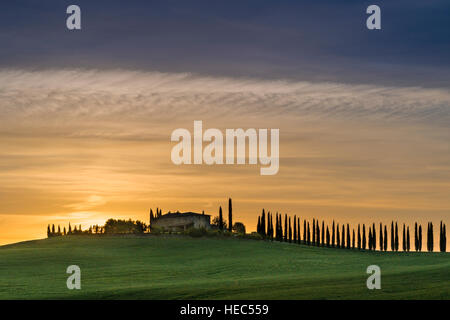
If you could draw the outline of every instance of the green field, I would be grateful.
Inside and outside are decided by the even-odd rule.
[[[195,238],[180,236],[104,237],[71,236],[26,242],[0,247],[0,299],[450,299],[450,253],[393,253],[361,252],[354,250],[318,248],[294,244],[229,238]],[[382,273],[381,290],[368,290],[366,286],[366,267],[373,264],[379,265]],[[70,265],[78,265],[81,269],[81,290],[68,290],[66,286],[66,268]]]

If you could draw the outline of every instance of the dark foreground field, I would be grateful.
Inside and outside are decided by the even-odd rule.
[[[0,247],[0,299],[450,299],[450,253],[383,253],[310,247],[291,244],[228,238],[194,238],[177,236],[155,237],[67,237],[33,241]],[[379,265],[382,273],[382,290],[368,290],[366,286],[366,267],[373,264]],[[74,264],[81,267],[82,290],[68,290],[66,286],[66,267]]]

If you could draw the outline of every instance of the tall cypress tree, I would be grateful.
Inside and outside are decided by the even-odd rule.
[[[302,243],[301,242],[301,238],[300,235],[301,237],[300,228],[300,219],[298,216],[297,221],[297,231],[298,235],[297,236],[298,244]]]
[[[421,225],[419,225],[418,234],[419,235],[418,240],[418,246],[420,252],[422,249],[422,229]]]
[[[362,241],[360,229],[360,225],[358,223],[358,250],[361,250],[362,246]]]
[[[324,221],[322,221],[322,230],[321,234],[322,238],[321,239],[322,246],[324,246],[325,242],[325,236],[324,238],[325,232],[325,228]]]
[[[261,220],[261,235],[264,239],[266,235],[266,217],[264,208],[262,209]]]
[[[433,226],[432,222],[429,223],[428,240],[428,251],[431,252],[433,251],[434,247],[434,241],[433,230]]]
[[[332,228],[332,247],[335,247],[335,223],[333,219]]]
[[[398,230],[398,225],[396,221],[395,226],[395,251],[398,251],[399,247],[399,243]]]
[[[371,227],[369,227],[368,242],[368,249],[371,250],[372,250],[372,231]]]
[[[311,237],[310,229],[310,225],[308,221],[307,226],[307,245],[310,245],[311,244],[311,240],[310,235]]]
[[[362,249],[365,250],[366,250],[366,237],[365,224],[363,224],[363,228],[362,241]]]
[[[320,246],[320,230],[319,221],[317,221],[316,224],[316,245],[319,246]]]
[[[347,224],[347,231],[346,236],[347,234],[347,241],[346,239],[347,245],[347,249],[350,249],[351,247],[350,232],[349,224]]]
[[[47,230],[47,236],[48,238],[52,236],[51,235],[50,225],[48,225]]]
[[[330,235],[328,225],[326,228],[326,246],[329,247],[330,247]]]
[[[315,245],[316,239],[316,224],[315,219],[313,219],[312,232],[312,245]]]
[[[229,198],[228,209],[229,212],[228,217],[228,231],[231,232],[232,232],[233,223],[232,214],[232,200],[233,199]]]
[[[297,221],[296,215],[294,215],[293,226],[294,224],[293,231],[293,242],[296,243],[297,243],[297,225],[296,221]]]
[[[219,210],[219,230],[223,231],[224,226],[223,219],[222,209],[220,205]],[[261,230],[260,228],[261,224],[260,221],[260,217],[258,216],[257,232],[260,234],[261,234]]]
[[[443,247],[442,251],[445,252],[446,252],[446,246],[447,242],[446,237],[446,226],[447,225],[443,224]]]
[[[415,250],[417,253],[419,245],[418,233],[418,229],[417,222],[415,222]]]
[[[352,249],[355,249],[355,230],[353,227],[352,232]]]
[[[391,227],[391,251],[395,251],[395,244],[394,229],[394,225],[392,220]]]
[[[407,239],[406,244],[408,253],[410,250],[410,236],[409,225],[407,228]]]
[[[387,227],[385,224],[384,229],[384,238],[383,236],[384,240],[383,238],[384,242],[384,251],[387,251],[388,245],[388,238]]]

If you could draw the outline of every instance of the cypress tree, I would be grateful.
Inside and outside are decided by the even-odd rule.
[[[300,219],[298,216],[297,221],[297,231],[298,235],[297,236],[298,244],[302,243],[301,242],[301,238],[300,235],[301,237],[300,228]]]
[[[233,221],[232,216],[232,200],[233,199],[229,198],[228,209],[229,213],[228,216],[228,231],[231,232],[232,232]]]
[[[55,236],[56,232],[55,231],[55,226],[53,223],[51,231],[52,236]]]
[[[384,238],[383,236],[384,240],[383,238],[384,242],[384,251],[387,251],[388,245],[388,238],[387,227],[385,224],[384,229]]]
[[[307,226],[307,245],[310,245],[311,244],[311,240],[310,235],[311,237],[310,229],[310,225],[308,221]]]
[[[297,221],[296,215],[294,215],[294,221],[293,219],[294,224],[293,233],[293,242],[296,243],[297,243],[297,225],[296,221]]]
[[[369,227],[368,242],[368,249],[371,250],[372,250],[372,231],[371,227]]]
[[[363,228],[362,241],[362,249],[365,250],[366,250],[366,237],[365,224],[363,224]]]
[[[399,243],[398,230],[398,225],[396,221],[395,226],[395,251],[398,251],[399,247]]]
[[[419,245],[418,232],[417,222],[415,222],[415,250],[417,253]]]
[[[325,228],[324,221],[322,221],[322,230],[321,237],[322,235],[321,242],[322,246],[324,246],[325,242],[325,236],[324,238],[325,232]]]
[[[347,238],[346,242],[347,244],[347,249],[350,249],[351,247],[350,232],[349,228],[349,224],[347,224],[347,234],[346,232]]]
[[[447,242],[446,237],[446,226],[447,225],[443,224],[443,232],[442,230],[443,238],[443,247],[442,251],[445,252],[446,252],[446,246]]]
[[[428,241],[428,251],[431,252],[433,251],[434,247],[433,227],[433,226],[432,222],[429,223]]]
[[[358,223],[358,244],[357,242],[358,246],[358,250],[361,250],[362,246],[361,237],[360,226]]]
[[[223,222],[223,218],[222,209],[220,205],[219,210],[219,230],[221,230],[222,231],[224,226]],[[260,217],[258,216],[257,232],[260,234],[261,234],[261,226]]]
[[[392,220],[391,227],[391,251],[395,251],[395,245],[394,230],[394,225]]]
[[[64,227],[63,230],[63,234],[65,237],[66,233],[66,227]]]
[[[407,228],[407,244],[406,242],[407,246],[407,250],[409,253],[410,249],[410,236],[409,225]]]
[[[48,225],[47,230],[47,236],[48,238],[51,237],[50,225]]]
[[[312,232],[312,245],[315,245],[316,239],[316,226],[315,219],[313,219]]]
[[[345,248],[346,244],[345,243],[345,224],[343,224],[342,227],[341,242],[341,247],[344,248]]]
[[[320,228],[318,220],[316,223],[316,245],[319,246],[320,246]]]
[[[330,235],[328,225],[326,228],[326,246],[329,247],[330,247]]]
[[[335,223],[333,219],[332,228],[332,247],[335,247]]]
[[[72,234],[72,231],[70,222],[69,221],[68,234]]]
[[[418,239],[419,253],[422,249],[422,229],[421,225],[419,225],[419,229],[418,233],[419,237]]]
[[[403,234],[402,245],[402,249],[404,252],[407,251],[406,242],[406,231],[405,224],[403,224]]]
[[[352,229],[352,249],[355,249],[355,229]]]
[[[266,224],[265,211],[266,210],[262,209],[261,220],[261,234],[264,239],[266,235]]]

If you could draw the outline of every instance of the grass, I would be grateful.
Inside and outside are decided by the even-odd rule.
[[[101,237],[72,236],[24,242],[0,247],[0,299],[450,299],[450,253],[395,253],[361,252],[354,250],[319,248],[293,244],[228,238],[195,238],[179,236]],[[381,290],[368,290],[366,286],[366,268],[373,264],[381,266]],[[74,264],[81,267],[81,290],[68,290],[66,286],[66,267]]]

